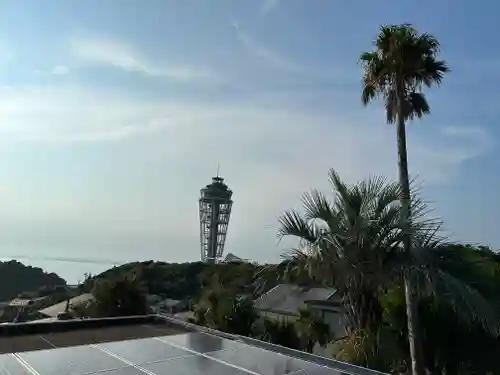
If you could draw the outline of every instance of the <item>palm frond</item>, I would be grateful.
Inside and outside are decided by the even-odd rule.
[[[415,117],[421,118],[425,115],[430,114],[430,108],[428,103],[425,98],[424,94],[420,93],[412,92],[414,93],[410,93],[408,98],[409,102],[406,110],[405,111],[407,118],[412,119]]]
[[[287,236],[292,236],[297,237],[313,244],[317,239],[317,234],[314,229],[298,212],[294,211],[287,211],[279,218],[280,228],[278,231],[278,237],[281,238]]]
[[[500,336],[500,323],[497,315],[490,302],[476,290],[460,280],[446,272],[437,268],[429,267],[412,268],[412,276],[418,283],[420,291],[435,298],[438,303],[450,306],[454,311],[466,324],[479,323],[488,332],[496,336]]]
[[[329,222],[335,218],[335,214],[332,210],[329,202],[325,196],[320,192],[316,190],[312,190],[311,192],[303,195],[301,199],[303,204],[304,212],[305,210],[304,217],[307,220],[314,220],[319,219],[324,221]]]
[[[403,106],[405,120],[419,118],[429,113],[430,109],[428,103],[421,100],[424,96],[418,97],[423,86],[430,87],[435,84],[440,85],[445,74],[450,70],[445,61],[436,59],[439,53],[439,43],[437,39],[428,33],[419,34],[409,23],[401,25],[386,25],[382,26],[375,42],[375,50],[361,53],[360,60],[364,70],[361,99],[365,105],[378,96],[383,98],[386,111],[387,122],[392,123],[396,120],[398,106]],[[401,85],[405,96],[398,104],[396,93],[401,91]]]
[[[337,288],[350,323],[358,327],[365,321],[371,322],[377,319],[376,309],[367,311],[364,302],[378,298],[378,288],[385,288],[400,282],[406,277],[413,277],[419,295],[432,295],[454,306],[455,311],[469,321],[478,320],[486,329],[500,334],[500,328],[488,303],[477,291],[442,270],[436,250],[446,241],[440,236],[441,220],[429,216],[430,210],[426,202],[421,199],[418,188],[411,182],[411,218],[409,228],[413,244],[411,253],[406,252],[403,246],[404,233],[401,223],[400,184],[388,182],[382,177],[376,177],[351,185],[344,182],[334,170],[330,170],[329,175],[335,193],[331,202],[321,193],[315,190],[303,196],[304,214],[293,211],[286,212],[280,220],[280,236],[293,236],[299,238],[299,247],[288,252],[280,270],[285,279]],[[364,319],[365,314],[374,315],[369,319]]]

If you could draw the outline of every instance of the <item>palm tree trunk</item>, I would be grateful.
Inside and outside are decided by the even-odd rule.
[[[397,132],[397,143],[399,174],[399,180],[401,188],[402,220],[402,228],[404,232],[403,243],[405,251],[409,256],[412,250],[412,242],[410,230],[411,210],[411,203],[406,141],[405,120],[402,103],[402,90],[399,90]],[[423,375],[423,359],[421,343],[418,333],[418,317],[417,302],[414,295],[413,283],[411,277],[407,274],[404,280],[407,323],[408,336],[413,375]]]

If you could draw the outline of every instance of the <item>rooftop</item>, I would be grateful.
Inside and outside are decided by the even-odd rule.
[[[151,316],[139,317],[82,320],[40,324],[14,324],[0,327],[1,351],[11,353],[0,355],[0,374],[18,375],[88,375],[92,374],[113,375],[281,375],[337,375],[341,373],[353,375],[377,375],[377,372],[244,337],[226,334],[190,324],[183,323],[167,317]]]
[[[28,306],[35,303],[40,301],[46,298],[45,295],[44,297],[32,298],[25,299],[21,298],[16,298],[11,301],[10,301],[8,305],[14,307],[23,307]]]
[[[255,307],[260,310],[286,314],[298,314],[299,310],[305,307],[306,302],[313,301],[326,301],[332,299],[335,293],[335,290],[330,288],[305,288],[290,284],[279,284],[258,298],[255,302]]]
[[[57,317],[58,315],[66,310],[67,301],[65,300],[61,302],[48,307],[39,311],[42,314],[48,317]],[[72,306],[82,303],[85,303],[93,299],[93,295],[89,293],[85,293],[78,296],[74,297],[69,300],[69,305]]]

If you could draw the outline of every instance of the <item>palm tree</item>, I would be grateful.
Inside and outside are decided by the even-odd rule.
[[[365,105],[378,96],[382,97],[385,103],[387,123],[397,123],[397,142],[399,173],[399,181],[401,185],[402,220],[406,234],[404,244],[406,251],[410,253],[412,243],[409,230],[411,216],[410,197],[410,187],[408,171],[405,121],[414,119],[430,113],[430,107],[421,90],[423,86],[430,87],[435,84],[441,84],[444,73],[448,72],[447,64],[441,60],[437,60],[437,55],[439,51],[439,43],[437,39],[427,33],[419,34],[410,24],[382,26],[379,34],[375,42],[375,51],[361,53],[360,59],[364,68],[362,100]],[[417,336],[418,332],[418,320],[417,311],[413,296],[413,286],[410,279],[406,277],[405,288],[409,344],[412,358],[412,370],[414,375],[422,375],[423,372],[420,343]]]
[[[286,263],[289,273],[298,273],[302,278],[307,274],[312,283],[335,288],[345,313],[347,337],[361,332],[377,334],[382,324],[382,309],[379,297],[381,293],[397,284],[402,285],[405,279],[411,278],[419,294],[439,297],[452,306],[465,317],[480,320],[485,328],[499,332],[495,319],[489,315],[488,303],[476,291],[439,269],[435,254],[442,241],[435,235],[440,222],[426,218],[428,207],[414,194],[411,203],[412,217],[409,228],[403,229],[401,218],[403,211],[400,201],[401,187],[399,183],[387,183],[384,178],[374,178],[351,185],[344,183],[335,171],[330,170],[330,179],[334,192],[334,199],[330,202],[321,192],[313,191],[302,196],[304,214],[294,211],[286,211],[280,219],[279,237],[292,236],[300,240],[299,247],[291,252]],[[408,229],[411,234],[412,243],[411,252],[407,252],[403,245]]]
[[[379,326],[382,318],[382,312],[378,298],[379,290],[392,281],[393,277],[386,271],[395,267],[395,261],[401,259],[403,254],[401,250],[402,236],[400,217],[399,193],[400,189],[397,183],[386,183],[384,178],[376,178],[350,186],[343,182],[335,171],[330,170],[330,181],[335,192],[334,201],[330,202],[322,193],[314,190],[302,196],[304,215],[300,214],[296,211],[288,211],[279,219],[281,227],[278,233],[279,237],[292,236],[300,239],[299,249],[293,250],[286,261],[288,266],[286,273],[298,275],[301,280],[307,275],[313,284],[334,287],[342,301],[346,314],[346,325],[347,333],[365,329],[374,330]],[[415,231],[427,229],[431,223],[424,220],[413,220],[412,225]],[[423,212],[424,206],[416,200],[413,208],[416,215]]]

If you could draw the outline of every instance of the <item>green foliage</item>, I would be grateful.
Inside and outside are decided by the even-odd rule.
[[[253,305],[253,301],[247,297],[238,297],[233,300],[232,307],[230,311],[226,316],[226,320],[225,324],[227,328],[227,332],[233,333],[235,334],[248,336],[251,335],[251,331],[253,324],[258,317]]]
[[[306,352],[312,353],[315,345],[317,343],[322,346],[326,346],[330,339],[330,333],[329,326],[322,321],[311,309],[301,309],[299,317],[295,323],[296,330],[301,342],[301,346]]]
[[[386,25],[382,26],[375,42],[375,51],[361,53],[360,60],[364,69],[362,101],[365,105],[379,95],[384,101],[386,111],[387,123],[393,123],[397,120],[400,101],[404,120],[411,119],[430,113],[430,108],[422,91],[423,86],[430,87],[434,84],[440,84],[445,73],[449,70],[445,61],[436,59],[439,52],[439,43],[437,39],[426,33],[420,34],[410,25],[405,24],[401,25]]]
[[[401,222],[400,187],[395,183],[388,183],[382,178],[372,178],[350,186],[342,181],[335,171],[330,170],[330,180],[334,193],[334,199],[332,203],[321,193],[316,190],[302,196],[304,215],[296,211],[287,211],[280,219],[280,236],[291,236],[299,239],[300,247],[291,253],[291,259],[288,264],[286,272],[314,283],[335,288],[344,305],[347,316],[347,328],[354,331],[365,330],[376,330],[381,323],[382,312],[378,299],[380,289],[387,287],[403,274],[412,268],[416,261],[412,254],[407,254],[402,250],[403,236]],[[434,222],[423,219],[426,207],[420,200],[414,199],[413,206],[414,218],[411,229],[416,240],[433,228]]]
[[[136,262],[123,265],[119,267],[115,267],[96,276],[87,278],[82,287],[83,292],[91,292],[95,280],[115,280],[135,272],[139,280],[144,286],[148,293],[160,295],[169,298],[182,300],[189,299],[198,300],[202,294],[204,289],[216,282],[238,294],[246,294],[253,295],[255,291],[254,275],[263,267],[248,263],[208,264],[200,262],[188,263],[171,263],[147,261],[148,262]]]
[[[441,299],[430,296],[420,300],[419,309],[422,330],[425,366],[431,372],[437,374],[499,374],[496,358],[500,352],[500,339],[488,332],[480,321],[468,319],[456,311],[452,306]],[[474,285],[478,291],[492,300],[496,315],[500,312],[497,300],[492,293],[499,289],[500,281],[500,273],[497,272],[500,266],[500,260],[497,253],[483,247],[466,246],[458,244],[449,244],[438,249],[440,266],[449,273]],[[395,332],[399,332],[399,336],[394,339],[400,347],[406,349],[404,344],[407,339],[405,330],[406,322],[405,308],[403,291],[398,288],[394,288],[380,297],[384,308],[384,320]],[[408,356],[408,352],[403,355]]]
[[[195,311],[195,324],[206,325],[211,328],[234,334],[249,336],[254,322],[257,318],[257,314],[254,308],[252,300],[246,297],[240,297],[218,285],[207,290],[205,294],[197,305]]]
[[[302,342],[298,334],[294,323],[283,320],[273,320],[266,318],[259,318],[254,324],[252,329],[254,337],[260,340],[283,346],[298,350],[302,350]]]
[[[34,291],[44,287],[49,287],[62,286],[66,285],[66,281],[54,273],[45,273],[42,269],[37,267],[27,266],[17,261],[11,260],[13,261],[0,262],[0,285],[2,286],[0,289],[0,301],[7,301],[15,298],[23,292]],[[34,293],[33,295],[24,294],[28,298],[40,296],[41,294]]]
[[[389,371],[400,371],[408,362],[405,303],[402,287],[404,278],[411,278],[416,288],[415,293],[421,300],[418,307],[423,310],[432,308],[440,313],[425,317],[435,322],[452,313],[453,318],[440,324],[451,324],[446,339],[458,336],[466,340],[466,333],[477,335],[479,331],[484,335],[499,333],[498,314],[483,296],[494,298],[498,288],[498,265],[490,262],[498,257],[484,249],[476,249],[446,244],[436,237],[436,222],[425,219],[426,207],[413,193],[411,231],[413,244],[411,254],[403,250],[404,232],[401,222],[400,184],[386,183],[384,179],[377,178],[351,185],[345,183],[331,170],[330,177],[335,194],[332,203],[316,190],[303,196],[303,215],[295,211],[286,212],[281,219],[280,236],[292,236],[299,239],[300,245],[285,265],[285,275],[293,273],[300,279],[309,279],[311,283],[327,285],[336,289],[346,313],[347,337],[337,343],[339,347],[338,356],[352,362]],[[451,367],[443,366],[452,356],[448,353],[460,354],[447,348],[439,349],[426,341],[427,368],[451,372]],[[432,332],[424,326],[425,338],[435,337],[438,327],[434,327]],[[453,347],[453,343],[435,338],[435,342],[441,342]],[[464,325],[475,328],[464,331]],[[461,351],[462,358],[468,357]]]
[[[92,292],[95,299],[95,303],[94,310],[97,317],[108,317],[121,316],[142,315],[148,313],[147,304],[144,291],[139,282],[134,276],[128,276],[115,281],[101,281],[96,284]]]
[[[335,343],[334,356],[338,360],[381,371],[397,373],[403,372],[405,367],[406,353],[401,348],[396,338],[396,333],[389,328],[382,326],[375,331],[361,330],[353,331],[347,336],[339,340]]]

